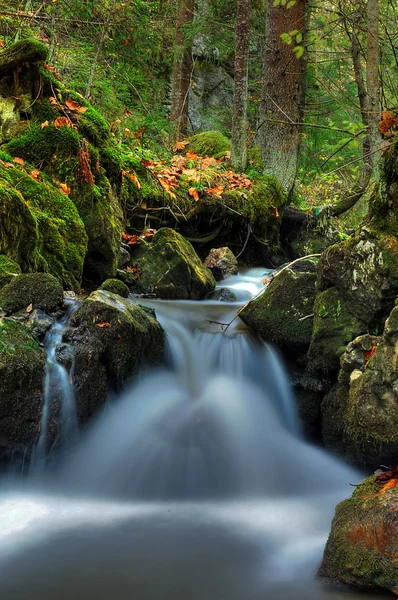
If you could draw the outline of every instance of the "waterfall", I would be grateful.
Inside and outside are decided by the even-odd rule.
[[[241,306],[261,289],[261,281],[269,274],[256,270],[230,278],[221,285],[236,295],[233,302],[145,301],[155,311],[166,332],[168,341],[168,367],[145,376],[108,405],[51,474],[51,482],[28,483],[21,489],[4,485],[0,498],[0,594],[1,598],[39,600],[82,598],[86,600],[126,600],[133,597],[142,600],[216,600],[221,597],[230,600],[336,600],[340,593],[314,582],[336,503],[352,493],[348,483],[359,483],[361,476],[303,438],[293,396],[278,353],[253,337],[238,318],[227,328]],[[64,325],[61,321],[47,337],[48,379],[37,458],[45,445],[47,421],[54,381],[67,383],[53,352]],[[63,393],[65,407],[73,407],[73,396]]]

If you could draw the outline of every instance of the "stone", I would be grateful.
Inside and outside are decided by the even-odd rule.
[[[376,467],[380,464],[395,464],[398,453],[398,391],[396,383],[398,379],[398,305],[391,313],[385,325],[383,336],[372,336],[368,334],[360,336],[347,346],[346,352],[341,356],[341,367],[337,383],[325,398],[322,405],[322,426],[325,445],[336,454],[351,462],[360,466]]]
[[[124,298],[128,298],[129,294],[129,289],[127,285],[121,281],[117,279],[107,279],[102,283],[101,288],[107,291],[109,291],[120,296]]]
[[[377,482],[375,476],[371,476],[355,489],[351,497],[337,506],[319,574],[323,578],[368,589],[382,588],[398,595],[398,563],[396,559],[396,553],[398,545],[398,489],[396,479],[383,485]]]
[[[30,328],[34,336],[40,339],[44,338],[47,331],[54,325],[55,319],[46,314],[44,311],[37,309],[32,311],[29,315],[26,325]]]
[[[227,246],[222,248],[215,248],[211,250],[204,262],[204,265],[210,269],[217,282],[221,280],[238,273],[238,262],[235,256]]]
[[[140,244],[134,248],[132,255],[132,262],[137,270],[135,288],[138,293],[149,294],[154,294],[158,297],[166,299],[199,299],[215,289],[215,280],[209,269],[203,265],[191,244],[180,234],[170,228],[162,228],[156,232],[149,243],[142,240]]]
[[[22,463],[25,454],[29,456],[33,446],[39,436],[42,407],[42,390],[45,368],[46,355],[44,350],[27,326],[10,318],[0,318],[0,463],[4,466],[13,459],[16,468]]]
[[[73,377],[78,416],[80,423],[86,423],[104,403],[110,393],[119,393],[139,374],[150,367],[158,366],[164,360],[165,344],[165,336],[162,328],[156,319],[141,308],[118,295],[99,288],[94,292],[71,314],[63,340],[73,346],[74,358]]]
[[[248,304],[240,314],[240,318],[257,334],[265,341],[274,343],[290,355],[307,350],[311,339],[313,321],[312,317],[315,292],[316,275],[312,273],[296,273],[288,268],[274,278],[262,294]]]
[[[0,309],[7,315],[13,314],[32,306],[32,310],[38,309],[49,313],[53,312],[62,307],[63,301],[63,292],[62,287],[57,279],[48,273],[31,273],[19,275],[0,290]]]
[[[0,254],[0,289],[5,285],[11,282],[13,278],[22,273],[19,265],[15,262],[8,258],[7,256]]]

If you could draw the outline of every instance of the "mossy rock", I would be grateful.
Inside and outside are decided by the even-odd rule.
[[[33,445],[37,440],[39,433],[42,405],[42,388],[46,356],[44,349],[40,347],[38,342],[28,327],[10,318],[0,318],[0,387],[1,391],[0,400],[0,463],[6,464],[13,460],[14,467],[18,467],[18,461],[22,461],[25,455],[29,456]]]
[[[215,289],[215,280],[209,269],[203,265],[191,244],[178,233],[168,228],[163,228],[155,233],[151,242],[147,243],[143,241],[137,246],[132,255],[132,264],[136,265],[138,276],[135,286],[140,293],[154,294],[158,297],[168,299],[199,299]]]
[[[365,335],[357,338],[349,345],[341,359],[341,369],[338,382],[324,400],[322,407],[324,440],[328,448],[345,459],[360,466],[376,467],[382,464],[394,464],[398,451],[398,388],[396,384],[396,368],[398,357],[398,306],[393,309],[385,325],[384,335],[380,337]]]
[[[340,359],[348,343],[367,329],[366,324],[351,314],[352,305],[337,288],[330,288],[317,294],[315,301],[312,337],[308,355],[309,365],[310,370],[314,372],[319,371],[328,374],[337,372],[340,364]]]
[[[39,309],[50,313],[55,311],[61,307],[63,303],[63,292],[62,287],[57,279],[50,274],[40,273],[32,273],[28,274],[22,274],[17,276],[0,290],[0,308],[8,315],[16,313],[21,310],[25,309],[32,304],[32,310]]]
[[[22,273],[19,265],[10,259],[6,256],[0,254],[0,289],[13,280],[13,278]]]
[[[165,336],[162,328],[156,319],[141,308],[118,295],[99,288],[94,292],[73,312],[69,323],[70,327],[66,334],[66,340],[74,345],[75,365],[73,374],[78,415],[81,422],[87,421],[104,403],[109,393],[120,393],[134,377],[149,367],[157,366],[164,360],[165,344]]]
[[[325,550],[323,560],[319,573],[321,577],[331,580],[366,588],[382,588],[398,595],[398,563],[396,559],[396,550],[398,546],[398,487],[378,484],[375,477],[371,476],[355,489],[351,498],[344,501],[337,506],[330,535]]]
[[[101,289],[111,292],[120,296],[124,298],[128,298],[129,294],[129,289],[127,285],[121,281],[117,279],[108,279],[101,284]]]
[[[69,197],[60,191],[48,181],[44,174],[37,180],[30,175],[28,167],[18,165],[12,162],[12,157],[0,152],[0,205],[3,209],[5,216],[0,229],[0,252],[6,255],[19,264],[24,271],[37,270],[49,272],[60,280],[65,287],[75,289],[80,287],[84,260],[87,248],[87,237],[83,223],[75,206]]]
[[[195,154],[202,156],[208,156],[218,158],[225,156],[228,151],[230,151],[230,141],[221,133],[217,131],[206,131],[192,136],[189,140],[189,149],[194,151]]]
[[[288,352],[292,353],[307,350],[310,343],[312,332],[312,318],[301,320],[312,314],[315,297],[316,274],[312,273],[296,273],[290,269],[286,269],[272,281],[261,295],[250,302],[240,315],[241,319],[266,341],[274,343]]]

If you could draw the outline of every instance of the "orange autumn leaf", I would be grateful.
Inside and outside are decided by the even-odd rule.
[[[186,157],[190,160],[198,160],[199,158],[199,156],[195,154],[193,150],[189,150],[186,154]]]
[[[22,166],[23,166],[25,161],[24,160],[23,158],[15,157],[13,158],[14,162]]]
[[[49,96],[49,101],[53,106],[58,105],[58,102],[56,98],[52,96],[50,98]]]
[[[39,181],[39,179],[40,171],[37,169],[33,169],[35,170],[30,171],[30,176],[34,179],[38,181]]]
[[[52,72],[55,70],[55,67],[51,66],[47,64],[46,65],[45,63],[44,68]]]
[[[189,195],[193,197],[195,201],[198,201],[199,197],[198,191],[195,187],[191,187],[189,190]]]
[[[223,185],[219,185],[213,188],[208,188],[207,191],[211,196],[220,197],[221,197],[224,190],[224,186]]]
[[[73,129],[77,129],[76,125],[67,117],[65,116],[61,116],[63,117],[59,117],[54,121],[54,125],[56,128],[65,127],[63,126],[72,127]]]
[[[44,121],[46,122],[41,123],[40,127],[42,128],[40,129],[44,129],[44,128],[49,126],[49,121]]]
[[[108,322],[99,322],[101,323],[97,323],[96,326],[100,328],[107,328],[111,327],[111,324]]]
[[[175,151],[184,150],[185,148],[189,143],[189,141],[187,140],[179,140],[181,141],[177,141],[174,147],[174,149]]]
[[[69,99],[65,101],[65,104],[70,110],[82,113],[85,113],[88,109],[88,107],[84,107],[80,105],[79,104],[79,103],[70,99]]]
[[[66,195],[69,196],[71,192],[71,188],[66,184],[64,183],[60,183],[59,188],[60,191]]]

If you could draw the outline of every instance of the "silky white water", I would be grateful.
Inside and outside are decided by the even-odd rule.
[[[314,580],[336,503],[351,494],[350,483],[359,483],[360,476],[303,439],[292,395],[282,366],[275,352],[250,336],[238,318],[227,330],[219,323],[229,323],[244,302],[258,291],[267,274],[256,270],[223,283],[236,293],[237,302],[145,302],[155,310],[168,335],[169,367],[144,377],[120,398],[108,404],[74,449],[49,476],[47,483],[33,479],[17,488],[15,483],[4,484],[0,500],[0,598],[42,600],[81,598],[85,600],[119,599],[160,600],[254,600],[266,598],[335,599],[346,593],[324,588]]]

